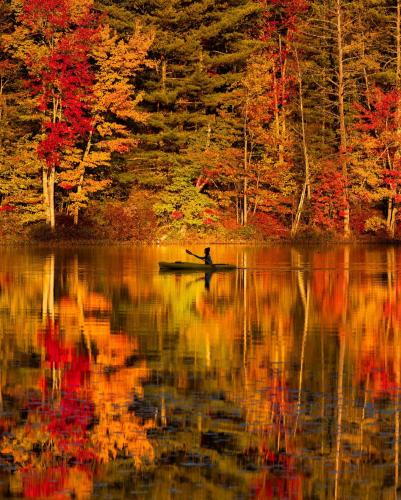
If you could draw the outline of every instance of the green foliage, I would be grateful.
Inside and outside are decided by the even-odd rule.
[[[206,227],[205,221],[208,217],[205,211],[213,207],[210,198],[203,194],[194,186],[189,184],[187,179],[176,176],[166,188],[160,197],[159,201],[155,203],[154,210],[157,216],[165,223],[169,223],[176,228],[180,227],[197,228]]]

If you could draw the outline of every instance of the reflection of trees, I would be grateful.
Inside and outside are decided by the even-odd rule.
[[[116,458],[129,459],[139,468],[143,460],[152,461],[153,449],[147,438],[146,432],[153,424],[153,420],[137,418],[129,406],[135,394],[143,397],[142,383],[149,374],[144,360],[133,367],[125,366],[127,357],[137,352],[137,341],[123,333],[113,334],[110,329],[111,303],[102,293],[91,291],[87,283],[82,282],[76,256],[70,265],[62,261],[59,270],[55,255],[51,254],[43,260],[43,270],[41,274],[42,294],[41,300],[37,297],[37,312],[40,310],[41,324],[36,335],[26,339],[34,350],[41,353],[36,379],[32,378],[30,386],[6,389],[8,397],[18,396],[23,407],[23,419],[18,418],[17,413],[8,429],[10,433],[2,438],[0,444],[2,456],[17,467],[20,485],[13,484],[17,494],[21,489],[25,497],[54,496],[65,490],[79,498],[90,497],[93,475],[93,464],[107,462]],[[18,343],[10,355],[18,355]]]
[[[401,321],[401,281],[398,268],[400,250],[339,247],[318,249],[236,249],[239,265],[245,253],[249,271],[214,275],[208,291],[195,275],[161,275],[149,270],[158,259],[155,249],[99,251],[92,255],[86,249],[74,256],[64,250],[51,255],[17,257],[6,256],[7,270],[0,269],[0,325],[3,332],[14,332],[13,336],[1,333],[1,379],[3,406],[9,415],[0,422],[4,430],[12,431],[12,438],[1,443],[5,456],[31,468],[29,474],[20,472],[21,485],[13,491],[46,491],[45,470],[64,488],[79,491],[72,483],[71,467],[81,472],[82,496],[89,495],[96,468],[120,459],[137,465],[154,461],[154,492],[162,493],[167,483],[184,490],[184,498],[199,484],[212,496],[231,498],[223,483],[231,484],[245,496],[250,488],[262,498],[281,494],[289,498],[347,498],[357,487],[362,495],[373,495],[390,485],[392,498],[399,484]],[[160,260],[168,260],[174,249],[160,249]],[[236,260],[229,248],[220,260]]]

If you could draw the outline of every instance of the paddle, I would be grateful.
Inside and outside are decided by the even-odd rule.
[[[195,255],[189,250],[187,249],[185,250],[187,254],[191,255]]]

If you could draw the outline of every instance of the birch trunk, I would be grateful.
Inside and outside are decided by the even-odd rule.
[[[48,178],[48,190],[49,210],[50,222],[50,226],[53,232],[55,229],[55,205],[54,196],[55,174],[55,167],[51,167]]]
[[[92,138],[93,132],[91,131],[89,135],[88,141],[81,161],[81,165],[82,172],[80,176],[79,183],[77,189],[77,193],[80,194],[82,190],[83,183],[85,172],[85,162],[90,152],[91,147],[92,143]],[[79,207],[77,204],[74,210],[74,225],[78,225],[79,215]]]
[[[338,78],[338,95],[339,117],[340,139],[340,162],[345,186],[344,187],[344,202],[345,206],[344,223],[344,237],[350,237],[350,213],[347,186],[347,180],[348,174],[346,157],[347,141],[347,137],[345,121],[344,91],[345,89],[344,66],[343,39],[342,3],[341,0],[336,0],[336,20],[337,34]]]
[[[399,93],[401,90],[401,0],[397,0],[396,15],[396,88]],[[397,193],[397,189],[395,188],[391,198],[389,199],[388,203],[387,226],[387,230],[390,237],[394,238],[395,234],[396,224],[397,206],[395,201]],[[397,123],[398,125],[397,130],[398,134],[401,134],[401,129],[400,125],[401,117],[401,103],[399,98],[397,108]],[[400,158],[400,152],[398,148],[395,154],[395,164],[397,164]]]
[[[302,140],[305,171],[305,177],[300,199],[297,210],[291,230],[291,235],[295,236],[297,232],[302,214],[304,205],[305,197],[309,200],[311,196],[310,183],[310,178],[309,157],[306,136],[304,112],[303,95],[302,75],[299,62],[297,51],[295,51],[298,73],[298,81],[300,105],[301,124]]]
[[[245,108],[245,112],[243,129],[244,139],[244,173],[243,196],[243,225],[246,226],[248,221],[247,217],[248,213],[248,177],[247,179],[248,171],[248,106],[249,98],[248,93],[246,97]]]

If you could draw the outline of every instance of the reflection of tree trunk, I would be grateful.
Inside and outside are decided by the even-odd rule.
[[[3,380],[3,368],[1,364],[0,366],[0,412],[3,412],[3,398],[2,394]]]
[[[55,256],[53,252],[46,258],[44,266],[43,277],[42,306],[42,321],[46,326],[51,328],[52,333],[54,333],[55,321],[54,293],[55,271]],[[57,368],[53,362],[51,369],[52,383],[52,391],[55,392],[59,390],[61,386],[61,373],[59,368]],[[42,353],[42,360],[45,360],[45,352],[43,348]]]
[[[321,441],[321,454],[324,455],[324,439],[325,433],[324,429],[325,415],[325,354],[324,349],[323,332],[322,328],[320,333],[321,345],[321,387],[322,387],[321,391],[322,395],[321,402],[321,420],[322,424]]]
[[[338,498],[340,466],[341,460],[342,419],[343,415],[343,385],[344,369],[345,347],[346,338],[345,337],[348,303],[349,274],[350,258],[350,249],[347,245],[344,249],[344,257],[343,268],[344,276],[343,305],[342,324],[339,333],[339,347],[337,395],[337,418],[336,441],[335,470],[335,500]]]
[[[243,306],[244,310],[243,321],[243,361],[244,369],[246,368],[247,346],[247,322],[248,318],[247,295],[247,257],[245,253],[243,255],[243,301],[244,305]]]
[[[166,407],[165,400],[165,396],[163,392],[161,399],[161,423],[162,427],[166,427],[167,426]]]
[[[368,373],[364,390],[364,403],[362,411],[362,415],[360,427],[360,453],[362,453],[363,445],[363,437],[364,423],[366,412],[367,405],[368,401],[368,395],[370,380],[370,374]]]
[[[302,393],[303,377],[304,362],[306,342],[308,333],[309,322],[310,300],[310,281],[309,277],[306,286],[304,282],[304,277],[302,271],[298,271],[298,285],[304,309],[304,321],[303,330],[301,351],[300,360],[300,368],[298,386],[298,396],[297,403],[296,422],[294,428],[294,433],[296,433],[301,406]],[[298,253],[299,259],[298,257],[297,267],[301,268],[301,261],[300,256]]]
[[[396,387],[395,408],[395,413],[394,417],[395,421],[394,438],[394,497],[398,498],[397,492],[399,480],[399,460],[400,448],[399,444],[400,436],[400,390],[401,376],[400,372],[401,360],[401,347],[400,330],[398,324],[393,324],[394,336],[394,366]],[[391,305],[396,299],[394,283],[395,283],[394,277],[396,261],[394,248],[389,248],[387,251],[387,263],[388,285],[388,301]],[[397,2],[398,5],[401,2]]]
[[[78,254],[74,255],[73,278],[73,289],[76,297],[78,312],[78,328],[81,333],[87,350],[89,361],[93,360],[92,359],[92,351],[91,340],[90,335],[86,332],[84,326],[85,326],[84,301],[84,297],[83,299],[84,292],[82,288],[82,284],[79,278],[79,263]]]
[[[54,291],[55,269],[55,255],[51,254],[46,258],[44,266],[43,277],[42,300],[42,317],[43,321],[49,318],[53,321],[55,316],[54,303]]]
[[[334,496],[335,500],[340,497],[338,495],[339,484],[340,462],[341,449],[342,427],[343,405],[343,381],[344,367],[345,345],[345,339],[341,331],[339,340],[340,344],[339,349],[338,372],[337,401],[337,421],[336,444],[335,469],[335,494]]]
[[[399,330],[397,326],[397,331],[395,336],[396,354],[395,358],[396,376],[396,390],[395,413],[395,433],[394,440],[395,444],[394,457],[394,480],[395,498],[397,498],[397,494],[399,479],[399,453],[400,449],[399,445],[400,435],[400,381],[401,383],[400,371],[401,355],[400,348],[401,350],[400,341]]]

